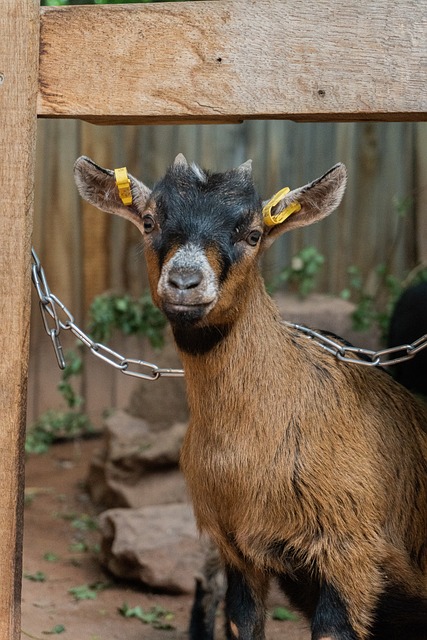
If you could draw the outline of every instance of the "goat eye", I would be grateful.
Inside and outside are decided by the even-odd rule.
[[[143,216],[143,226],[145,233],[150,233],[154,230],[155,226],[155,222],[153,217],[148,214]]]
[[[256,246],[260,239],[262,234],[259,230],[252,230],[248,235],[246,239],[247,243],[251,246]]]

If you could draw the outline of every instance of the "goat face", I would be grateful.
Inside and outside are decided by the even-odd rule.
[[[218,174],[208,174],[182,161],[176,161],[163,178],[154,188],[143,215],[145,252],[151,278],[151,288],[156,301],[173,324],[208,324],[220,309],[222,320],[233,307],[242,278],[236,274],[249,271],[259,252],[263,231],[261,201],[252,182],[250,171],[245,167]]]
[[[160,307],[175,326],[189,325],[202,326],[228,323],[235,317],[251,283],[251,276],[257,268],[257,257],[279,235],[289,229],[309,224],[329,214],[339,204],[345,187],[346,173],[344,165],[337,165],[316,181],[290,192],[276,204],[272,212],[275,216],[291,203],[298,202],[299,211],[279,224],[268,226],[263,222],[262,203],[253,183],[250,160],[238,168],[221,173],[208,174],[195,165],[189,165],[183,156],[179,155],[152,191],[130,175],[133,203],[126,207],[120,200],[112,171],[99,167],[86,157],[79,158],[75,165],[75,179],[81,195],[100,209],[120,215],[132,221],[140,230],[143,236],[151,290],[154,302]]]

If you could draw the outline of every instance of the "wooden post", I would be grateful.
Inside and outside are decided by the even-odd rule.
[[[0,639],[5,640],[17,640],[20,636],[20,603],[22,563],[24,428],[29,327],[30,251],[34,173],[39,32],[39,0],[3,0],[0,15],[0,301],[0,403],[2,414],[0,430],[0,535],[1,544],[0,565]]]
[[[417,246],[419,263],[427,264],[427,160],[426,156],[427,140],[427,123],[418,123],[416,133],[416,151],[417,173],[419,177],[418,184],[418,189],[415,195],[415,202],[417,217]]]

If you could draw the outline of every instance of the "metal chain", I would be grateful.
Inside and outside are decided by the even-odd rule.
[[[375,367],[380,366],[391,366],[412,359],[418,352],[427,347],[427,333],[412,343],[384,349],[376,351],[368,349],[356,347],[340,343],[319,332],[313,330],[303,325],[285,322],[285,324],[303,333],[317,342],[320,346],[333,355],[340,361],[352,364]]]
[[[68,330],[86,346],[90,349],[93,355],[106,362],[126,375],[150,381],[154,381],[162,377],[181,377],[185,372],[181,369],[175,369],[161,368],[154,364],[143,360],[128,358],[118,353],[109,347],[94,341],[81,329],[75,324],[74,317],[60,299],[52,293],[49,287],[44,270],[34,249],[32,249],[32,278],[39,300],[39,304],[45,330],[51,338],[58,364],[61,369],[65,369],[65,363],[62,346],[59,337],[61,330]]]
[[[68,330],[86,346],[94,355],[120,371],[126,375],[150,381],[154,381],[162,377],[179,377],[184,376],[184,370],[161,368],[154,364],[146,361],[132,358],[127,358],[108,347],[95,341],[75,324],[74,317],[60,299],[50,291],[44,270],[33,247],[32,249],[32,278],[39,300],[40,309],[45,330],[51,339],[59,367],[64,370],[65,364],[62,346],[59,337],[61,330]],[[299,324],[284,321],[284,324],[304,334],[334,356],[340,361],[352,364],[368,366],[391,366],[412,359],[418,352],[427,347],[427,333],[412,343],[376,351],[372,350],[345,345],[321,333]]]

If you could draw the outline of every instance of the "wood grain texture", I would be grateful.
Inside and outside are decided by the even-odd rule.
[[[417,123],[416,152],[417,152],[416,161],[416,169],[419,176],[418,183],[419,187],[415,195],[417,218],[416,222],[417,226],[418,251],[420,262],[427,266],[427,155],[426,151],[427,147],[427,123]]]
[[[344,3],[339,0],[305,0],[295,3],[290,0],[215,0],[217,1],[93,7],[42,8],[38,113],[42,117],[75,117],[99,123],[222,122],[254,118],[289,118],[295,120],[424,120],[427,112],[425,81],[427,74],[427,5],[426,1],[352,0]]]
[[[84,313],[85,315],[94,297],[106,291],[109,287],[110,276],[109,269],[109,259],[111,251],[110,242],[110,232],[112,217],[101,213],[94,207],[85,201],[80,201],[82,225],[83,277]],[[93,126],[86,123],[81,123],[81,147],[85,150],[81,153],[77,153],[76,158],[80,155],[86,155],[92,158],[97,158],[97,162],[102,166],[111,166],[111,149],[109,143],[111,139],[111,130],[107,128],[97,129],[96,135],[93,131]]]
[[[0,567],[0,639],[5,640],[17,640],[20,635],[20,599],[22,566],[23,488],[23,449],[30,307],[30,242],[32,219],[36,125],[36,111],[39,17],[39,0],[3,0],[0,14],[0,270],[0,403],[2,414],[0,433],[0,535],[1,542]]]

